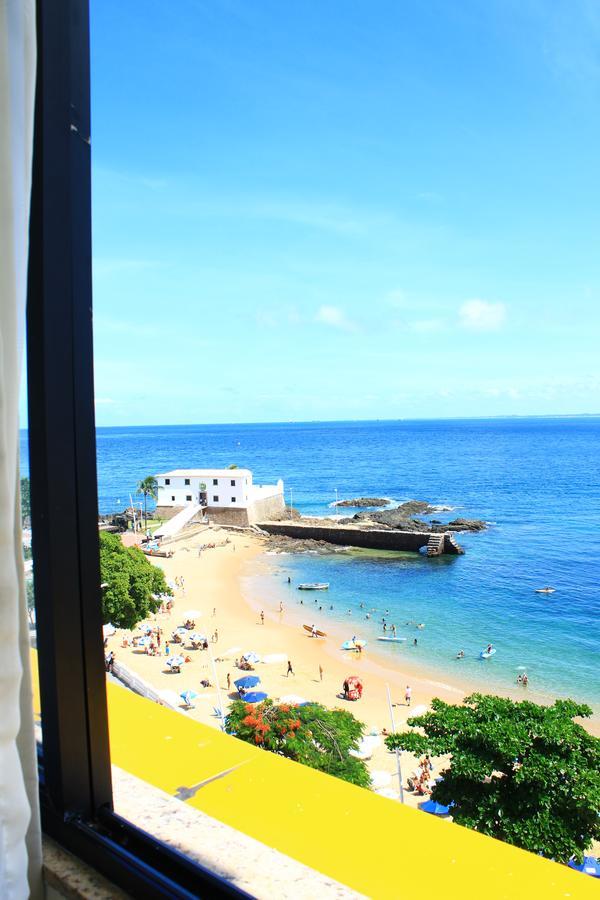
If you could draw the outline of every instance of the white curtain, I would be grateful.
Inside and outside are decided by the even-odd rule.
[[[0,0],[0,649],[0,897],[7,900],[42,896],[41,877],[41,849],[33,720],[28,623],[23,575],[20,515],[18,448],[19,434],[18,407],[25,317],[29,210],[33,145],[33,124],[36,50],[35,39],[35,0]]]

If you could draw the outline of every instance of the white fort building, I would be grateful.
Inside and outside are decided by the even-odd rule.
[[[155,475],[158,485],[157,512],[169,517],[189,506],[194,506],[210,520],[221,524],[250,525],[262,520],[280,516],[285,509],[283,480],[279,479],[275,485],[258,485],[253,483],[253,476],[250,470],[241,468],[227,469],[208,469],[178,469]]]

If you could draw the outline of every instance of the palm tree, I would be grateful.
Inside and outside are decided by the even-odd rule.
[[[158,482],[154,476],[149,476],[138,483],[136,493],[144,495],[144,514],[145,530],[147,530],[147,498],[150,497],[155,500],[157,499]]]

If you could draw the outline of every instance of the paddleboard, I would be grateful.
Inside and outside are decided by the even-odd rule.
[[[480,657],[481,658],[485,659],[489,658],[496,653],[496,649],[494,647],[490,652],[482,650],[479,655]]]
[[[535,590],[536,593],[545,594],[549,594],[554,593],[556,589],[549,587],[548,588],[536,589]]]
[[[387,642],[405,642],[407,638],[403,637],[397,637],[379,636],[376,640]]]
[[[316,629],[316,635],[319,637],[326,637],[327,635],[326,633],[320,630]],[[303,627],[306,631],[312,633],[312,627],[308,625],[304,624]]]

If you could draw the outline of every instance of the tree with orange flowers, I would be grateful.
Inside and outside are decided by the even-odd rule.
[[[359,741],[363,734],[364,727],[351,712],[344,710],[330,710],[316,703],[312,703],[300,706],[291,704],[276,704],[270,699],[254,705],[237,699],[232,705],[226,720],[226,730],[238,738],[263,749],[268,750],[355,784],[367,787],[371,780],[364,762],[350,755],[350,750],[357,750]]]

